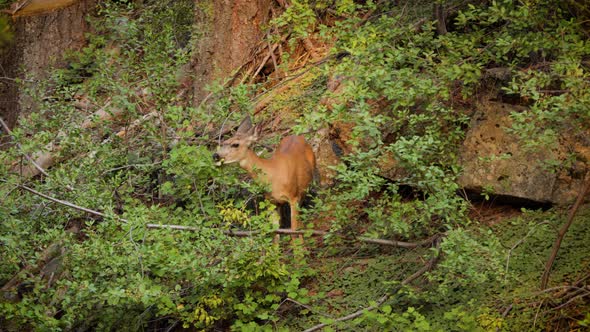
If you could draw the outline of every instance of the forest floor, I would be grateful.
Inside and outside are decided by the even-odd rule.
[[[481,326],[486,319],[490,320],[486,330],[513,330],[525,327],[529,330],[572,331],[589,311],[584,297],[589,293],[582,291],[590,275],[590,258],[587,254],[590,250],[590,203],[581,207],[574,222],[565,237],[552,270],[549,287],[541,291],[539,287],[543,271],[559,229],[567,217],[568,209],[560,208],[529,210],[520,207],[486,201],[473,203],[470,213],[473,223],[470,228],[483,241],[491,234],[497,236],[505,250],[505,274],[503,282],[485,282],[473,288],[453,289],[457,297],[465,299],[465,307],[487,306],[498,311],[487,314],[478,313],[476,318]],[[303,330],[324,320],[336,319],[370,306],[396,285],[425,264],[424,259],[429,248],[407,249],[348,243],[331,250],[311,249],[313,258],[308,262],[315,273],[303,286],[308,289],[313,302],[305,304],[287,298],[278,310],[284,316],[285,327],[295,330]],[[401,291],[391,295],[386,303],[391,306],[414,307],[431,321],[438,319],[457,303],[443,303],[414,301],[409,294]],[[428,291],[430,286],[427,273],[425,278],[416,281],[409,286],[418,291]],[[350,321],[338,323],[336,330],[356,330],[361,323]],[[458,318],[457,325],[458,330],[470,330],[467,326]],[[312,247],[319,244],[310,239],[305,245]]]

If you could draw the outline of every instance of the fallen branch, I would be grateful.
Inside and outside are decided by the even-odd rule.
[[[565,288],[564,287],[561,293],[556,294],[556,297],[561,297],[565,295],[571,287],[582,287],[586,280],[590,278],[590,273],[585,275],[576,281],[572,283],[569,287]]]
[[[48,245],[39,255],[39,259],[37,260],[37,264],[32,264],[28,263],[20,270],[13,275],[13,277],[0,288],[0,291],[7,291],[17,286],[21,281],[23,274],[30,274],[35,275],[42,271],[48,264],[56,258],[60,257],[65,253],[65,249],[61,240]]]
[[[380,239],[361,237],[357,237],[356,239],[362,242],[384,245],[404,248],[411,249],[419,247],[429,246],[440,238],[441,234],[437,234],[429,238],[419,242],[408,242]],[[290,235],[303,234],[301,235],[309,234],[316,236],[324,236],[332,233],[326,231],[314,230],[302,230],[280,229],[272,231],[276,234]],[[199,231],[204,228],[200,228],[191,226],[176,225],[146,224],[146,227],[152,229],[170,229],[188,231]],[[260,231],[249,231],[225,230],[222,232],[227,235],[239,237],[246,237],[260,234]]]
[[[434,242],[442,235],[436,234],[428,239],[423,240],[419,242],[408,242],[391,240],[381,239],[368,238],[364,237],[358,237],[357,239],[362,242],[384,245],[399,247],[409,249],[431,245]]]
[[[504,309],[502,315],[501,314],[502,319],[505,319],[506,317],[512,309],[513,308],[513,304],[510,304],[509,306]],[[502,326],[499,326],[496,328],[496,332],[499,332],[501,327]]]
[[[278,47],[278,42],[271,47],[269,44],[269,53],[264,57],[259,66],[250,79],[250,82],[252,82],[264,67],[265,66],[267,61],[268,61],[272,56],[274,61],[274,53],[277,47]]]
[[[337,322],[341,322],[353,319],[358,317],[362,315],[367,312],[372,311],[378,308],[389,299],[389,297],[396,291],[392,291],[383,295],[382,297],[377,300],[375,304],[363,309],[357,311],[348,315],[338,318],[329,323],[322,323],[314,326],[308,329],[304,330],[304,332],[311,332],[319,330],[327,326]],[[415,280],[433,268],[440,256],[438,252],[420,269],[416,272],[405,279],[400,283],[400,287],[408,284]],[[437,249],[439,246],[439,241],[437,241]]]
[[[567,221],[561,228],[555,241],[549,258],[546,263],[544,272],[541,279],[541,289],[545,289],[547,286],[552,266],[556,258],[561,245],[563,239],[568,230],[571,225],[579,207],[582,203],[586,194],[590,188],[590,172],[588,172],[585,177],[585,184],[579,194],[575,203],[570,211]]]
[[[24,167],[18,165],[12,166],[12,171],[19,174],[24,178],[31,178],[41,174],[48,176],[45,170],[55,164],[55,154],[60,150],[60,146],[52,142],[46,144],[43,150],[33,153],[31,157],[25,156],[30,161],[32,165]],[[120,111],[105,112],[105,108],[111,104],[109,100],[105,105],[91,116],[88,117],[79,127],[83,129],[89,129],[93,127],[95,123],[94,120],[97,119],[105,121],[108,121],[119,115]],[[64,131],[58,131],[57,138],[65,136]]]
[[[61,148],[57,143],[51,142],[45,146],[43,150],[33,153],[31,157],[25,155],[32,165],[24,167],[17,165],[12,166],[12,171],[19,174],[26,179],[34,177],[40,174],[48,175],[44,170],[54,165],[57,161],[55,155]],[[107,109],[111,103],[110,98],[102,107],[84,120],[79,128],[86,130],[94,128],[98,123],[112,121],[121,117],[124,113],[122,109]],[[144,121],[153,117],[154,111],[145,115],[132,123],[129,129],[133,129]],[[115,134],[122,138],[129,132],[124,129]],[[57,135],[58,140],[66,135],[63,131],[59,131]]]
[[[533,226],[525,236],[518,241],[512,246],[508,252],[505,267],[505,281],[508,276],[508,271],[511,257],[514,250],[523,243],[530,236],[536,231],[536,227],[544,224],[548,224],[550,222],[546,221],[543,221]]]
[[[586,293],[573,297],[568,301],[550,310],[551,311],[553,311],[561,309],[565,307],[571,303],[577,300],[590,296],[590,292],[586,292]]]
[[[41,166],[27,154],[23,152],[24,156],[38,171],[40,173],[46,176],[48,176],[43,167]],[[22,153],[22,148],[21,144],[17,142],[14,139],[12,132],[8,126],[2,118],[0,118],[0,124],[2,127],[11,138],[13,140],[14,140],[17,146],[21,151]]]
[[[192,227],[194,226],[171,225],[150,224],[146,224],[146,227],[152,229],[170,229],[188,231],[200,231],[204,228]],[[307,234],[311,232],[312,235],[324,235],[329,234],[328,232],[315,230],[296,231],[289,229],[278,229],[273,231],[276,234],[294,235],[297,234]],[[256,235],[261,233],[258,231],[250,231],[228,230],[224,230],[223,233],[227,235],[239,237],[247,237]]]
[[[58,199],[35,190],[31,188],[24,185],[18,185],[18,187],[23,189],[33,194],[53,202],[75,209],[81,211],[91,214],[105,218],[109,217],[104,213],[87,208],[80,206],[74,204],[70,202]],[[125,219],[115,216],[114,217],[123,222],[127,223],[128,221]]]

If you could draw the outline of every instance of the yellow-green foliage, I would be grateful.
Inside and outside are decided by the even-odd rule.
[[[16,280],[0,299],[0,324],[41,331],[99,330],[165,330],[177,324],[198,329],[264,330],[276,327],[300,331],[324,320],[340,330],[401,330],[424,331],[534,330],[551,321],[550,312],[528,305],[545,299],[535,291],[543,264],[565,212],[526,212],[521,218],[487,227],[468,218],[469,203],[459,196],[457,150],[469,121],[464,111],[490,83],[485,76],[487,68],[503,67],[510,71],[510,80],[493,82],[495,89],[530,106],[530,111],[514,114],[514,130],[532,145],[547,144],[565,129],[582,133],[589,128],[588,59],[590,48],[579,17],[547,0],[474,2],[440,2],[455,10],[448,20],[449,33],[438,36],[428,14],[417,24],[415,19],[433,8],[429,0],[401,6],[395,1],[289,1],[291,7],[271,25],[274,32],[291,36],[291,46],[312,35],[334,44],[330,59],[292,74],[300,77],[280,84],[259,99],[261,86],[245,84],[229,88],[213,86],[211,99],[196,108],[181,96],[177,74],[191,59],[196,41],[203,31],[193,31],[193,0],[159,1],[101,1],[86,48],[68,57],[71,67],[52,71],[49,79],[33,87],[41,111],[21,121],[13,136],[20,145],[5,145],[0,152],[2,174],[0,188],[0,285]],[[349,154],[334,169],[336,186],[321,192],[304,216],[331,230],[323,241],[304,239],[309,252],[302,254],[300,248],[273,244],[275,207],[258,196],[264,187],[250,183],[238,167],[217,168],[210,158],[222,126],[237,122],[257,103],[267,103],[261,119],[279,114],[295,133],[309,132],[341,122],[350,124]],[[588,273],[588,210],[576,220],[564,242],[551,277],[556,286]],[[5,165],[24,164],[23,153],[33,154],[52,141],[59,143],[58,164],[47,170],[48,176],[25,180]],[[82,131],[78,124],[86,116],[71,103],[83,97],[98,109],[123,110],[122,122],[101,124],[96,132]],[[445,233],[438,248],[388,249],[359,245],[359,235],[413,242],[436,234]],[[47,264],[41,252],[57,243],[63,248],[59,269],[50,275],[39,273]],[[344,79],[334,107],[319,106],[330,76]],[[368,306],[386,293],[390,296],[383,306],[349,321],[337,323],[325,316],[338,317]],[[391,157],[405,172],[397,184],[386,180],[382,168]],[[431,271],[407,286],[399,283],[420,269],[435,255],[440,259]],[[585,310],[573,310],[570,326],[589,324]],[[177,224],[197,231],[146,228],[146,224]],[[18,187],[24,181],[31,188],[63,201],[50,201]],[[253,236],[242,238],[227,236],[228,229],[252,230]],[[98,216],[58,203],[65,201],[105,213]],[[133,130],[123,139],[117,136],[117,124]],[[195,126],[182,134],[177,131],[189,123]],[[514,308],[503,316],[503,310],[512,304]]]

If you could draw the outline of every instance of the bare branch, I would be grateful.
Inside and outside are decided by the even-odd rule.
[[[250,82],[252,82],[264,67],[267,61],[272,57],[274,62],[274,53],[277,47],[278,47],[278,43],[276,43],[271,47],[269,44],[269,53],[264,57],[259,66],[250,79]],[[275,68],[276,66],[276,60],[275,62]]]
[[[380,307],[384,302],[388,300],[391,294],[396,292],[390,292],[385,294],[380,298],[379,298],[375,304],[363,309],[357,311],[348,315],[336,319],[330,323],[322,323],[305,330],[304,332],[311,332],[319,330],[325,327],[334,323],[339,322],[350,320],[358,317],[362,315],[367,312],[374,310]],[[416,272],[405,279],[399,284],[402,286],[407,285],[421,276],[428,271],[432,269],[438,260],[440,256],[438,252],[426,263],[426,265]],[[439,241],[436,241],[438,248]]]
[[[585,292],[587,293],[580,294],[572,298],[566,302],[556,307],[551,309],[553,311],[561,309],[573,302],[577,300],[581,299],[585,297],[590,296],[590,292]]]
[[[101,212],[90,209],[76,205],[70,202],[62,200],[56,198],[42,193],[24,185],[18,185],[18,187],[23,189],[33,194],[43,198],[50,201],[66,206],[74,209],[88,213],[105,218],[109,217]],[[125,219],[115,216],[114,217],[123,222],[127,223],[128,221]]]
[[[580,192],[575,203],[570,211],[567,221],[561,228],[555,241],[549,258],[546,263],[544,272],[542,276],[540,288],[545,289],[548,283],[550,272],[559,250],[563,239],[566,233],[571,225],[579,207],[582,203],[586,194],[590,188],[590,172],[588,172],[585,177],[585,182],[584,186]]]
[[[6,132],[15,142],[18,148],[22,151],[22,146],[17,142],[14,139],[12,132],[8,126],[2,118],[0,118],[0,124],[2,127]],[[48,177],[49,176],[46,172],[43,167],[42,167],[31,158],[28,154],[24,153],[23,153],[26,159],[33,164],[33,165],[39,172]]]
[[[441,237],[441,234],[437,234],[427,239],[419,242],[408,242],[360,237],[355,238],[362,242],[384,245],[404,248],[411,249],[430,245],[436,241]],[[332,233],[326,231],[314,230],[302,230],[278,229],[273,231],[276,234],[292,235],[301,234],[303,235],[308,234],[315,236],[324,236]],[[191,226],[175,225],[146,224],[147,229],[148,228],[170,229],[192,231],[199,231],[203,229],[201,228]],[[261,233],[258,231],[223,230],[223,233],[230,236],[245,237],[251,236]]]
[[[536,231],[536,227],[542,225],[550,223],[547,221],[543,221],[533,226],[525,236],[518,241],[512,246],[508,252],[505,267],[505,281],[508,275],[508,271],[511,257],[514,250],[523,243],[530,236]]]
[[[43,150],[33,153],[31,157],[24,155],[31,162],[33,166],[20,167],[19,165],[13,167],[13,171],[20,174],[24,178],[31,178],[41,173],[48,176],[44,170],[54,165],[57,162],[55,154],[62,148],[57,144],[59,143],[51,142],[45,146]],[[87,118],[85,120],[80,126],[81,129],[92,129],[96,124],[95,120],[104,121],[110,121],[123,114],[123,110],[113,109],[107,112],[106,110],[111,103],[110,98],[104,106]],[[116,134],[120,137],[124,137],[127,131],[123,130]],[[64,131],[60,131],[57,134],[58,139],[66,135]],[[137,121],[142,121],[146,118],[146,114],[142,119],[138,120],[132,124],[132,129],[135,126]],[[71,186],[66,188],[72,190]]]
[[[171,229],[178,230],[195,231],[199,231],[204,228],[200,228],[191,226],[173,225],[147,224],[146,223],[146,227],[152,229],[156,228],[161,229]],[[303,234],[307,234],[311,232],[313,236],[314,235],[325,235],[329,232],[313,230],[303,231],[296,231],[289,229],[278,229],[273,231],[276,234],[284,234],[288,235]],[[260,231],[250,231],[228,230],[224,230],[223,233],[227,235],[239,237],[246,237],[253,236],[260,233]]]
[[[436,234],[428,239],[423,240],[419,242],[408,242],[391,240],[360,237],[356,238],[360,241],[370,243],[399,247],[409,249],[417,248],[418,247],[429,246],[441,236],[440,234]]]

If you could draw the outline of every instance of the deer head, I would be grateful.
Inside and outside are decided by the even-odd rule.
[[[260,131],[260,126],[253,126],[251,121],[250,116],[246,116],[242,121],[237,131],[234,136],[222,142],[218,148],[217,152],[213,154],[213,158],[217,163],[218,165],[239,162],[245,159],[248,153],[249,148],[252,143],[256,142],[259,137]]]

